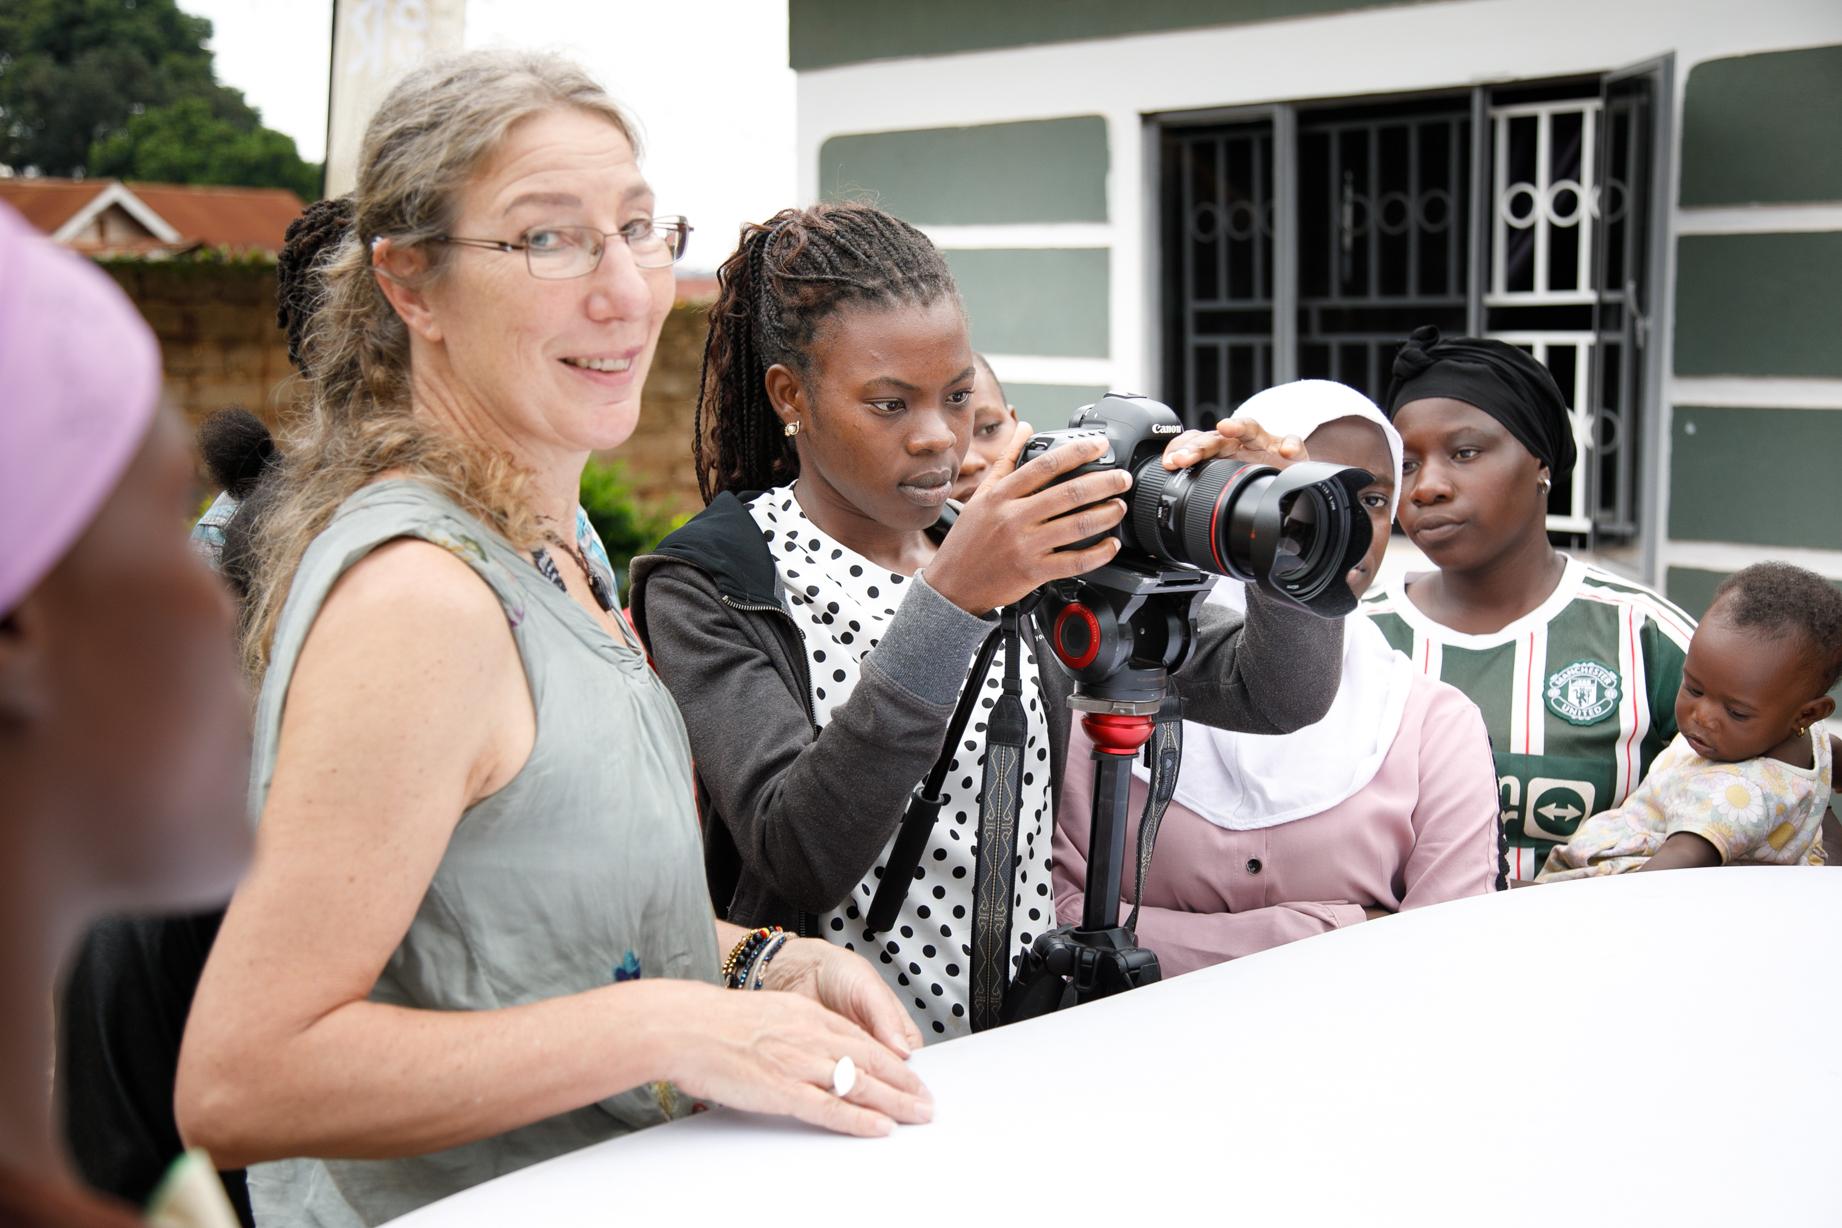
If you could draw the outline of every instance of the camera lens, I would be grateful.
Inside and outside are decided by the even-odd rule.
[[[1283,469],[1218,459],[1172,473],[1152,458],[1135,471],[1129,543],[1145,553],[1251,583],[1276,596],[1326,616],[1348,613],[1355,605],[1346,574],[1369,548],[1371,532],[1368,516],[1356,502],[1356,493],[1374,479],[1364,470],[1319,463],[1300,463]]]
[[[1280,535],[1272,570],[1275,579],[1281,582],[1296,580],[1308,574],[1314,564],[1326,551],[1329,537],[1321,532],[1317,502],[1295,494],[1282,501]]]
[[[1135,572],[1134,584],[1159,585],[1161,564],[1173,564],[1239,579],[1293,604],[1327,617],[1345,614],[1356,606],[1346,575],[1370,546],[1369,514],[1357,503],[1357,493],[1374,479],[1362,469],[1308,462],[1284,468],[1217,459],[1174,471],[1163,468],[1161,455],[1183,425],[1171,407],[1141,396],[1111,393],[1073,413],[1067,429],[1037,433],[1024,448],[1022,464],[1063,446],[1104,434],[1109,448],[1102,457],[1061,473],[1054,481],[1072,480],[1084,473],[1121,467],[1129,469],[1133,480],[1128,518],[1115,530],[1124,549],[1114,562]],[[1100,540],[1098,535],[1067,547],[1077,550]]]

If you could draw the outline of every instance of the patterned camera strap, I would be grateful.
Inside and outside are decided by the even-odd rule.
[[[1003,692],[988,723],[987,753],[980,819],[971,964],[971,1021],[974,1032],[997,1026],[1010,978],[1009,954],[1014,886],[1016,835],[1026,727],[1018,679],[1014,613],[1007,611],[1004,631],[1006,658]],[[1137,840],[1134,906],[1123,927],[1134,932],[1159,828],[1174,792],[1182,751],[1182,703],[1173,691],[1166,696],[1146,750],[1151,780]]]
[[[1182,748],[1182,703],[1173,690],[1167,694],[1159,713],[1152,738],[1145,749],[1151,779],[1144,811],[1141,816],[1137,845],[1137,867],[1132,909],[1123,927],[1134,934],[1144,895],[1144,889],[1159,828],[1174,791],[1180,765]]]
[[[988,719],[978,835],[970,967],[970,1025],[975,1032],[998,1025],[1011,970],[1010,953],[1018,819],[1020,808],[1027,725],[1021,690],[1017,611],[1009,606],[1002,612],[1002,634],[1005,662],[1002,691]]]
[[[919,866],[945,800],[943,789],[958,747],[984,687],[990,665],[1004,638],[1002,625],[988,636],[980,649],[949,724],[943,747],[929,773],[911,794],[880,883],[866,916],[866,928],[873,933],[885,932],[894,926],[908,890],[920,874]]]

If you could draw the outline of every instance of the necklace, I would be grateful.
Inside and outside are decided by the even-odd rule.
[[[546,540],[559,547],[576,563],[596,602],[604,612],[613,610],[615,604],[614,596],[602,574],[590,565],[586,557],[579,547],[565,541],[554,534],[546,533]],[[552,575],[552,581],[563,588],[560,575]],[[554,563],[550,569],[554,573]]]

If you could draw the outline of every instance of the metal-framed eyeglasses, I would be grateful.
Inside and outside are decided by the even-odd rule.
[[[515,242],[466,238],[444,234],[433,237],[436,242],[524,254],[530,275],[541,280],[565,280],[589,275],[598,268],[609,241],[617,239],[627,244],[637,267],[644,269],[668,268],[683,256],[692,228],[683,216],[657,218],[635,219],[612,233],[581,225],[554,225],[529,228]]]

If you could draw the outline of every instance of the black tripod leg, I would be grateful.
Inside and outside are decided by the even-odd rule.
[[[1000,1020],[1006,1024],[1037,1017],[1074,1005],[1076,1000],[1075,987],[1056,969],[1071,965],[1072,927],[1062,926],[1037,938],[1005,995]]]
[[[1125,816],[1128,812],[1132,757],[1096,751],[1090,827],[1089,858],[1086,873],[1082,928],[1092,932],[1117,926],[1125,848]]]

